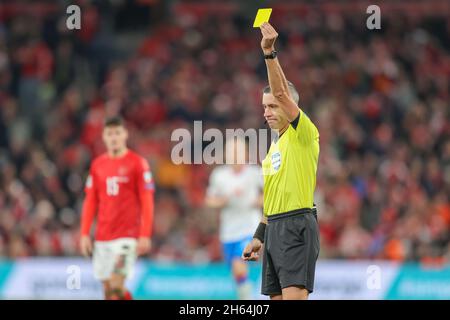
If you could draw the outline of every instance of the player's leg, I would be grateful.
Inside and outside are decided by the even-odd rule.
[[[111,299],[116,300],[124,300],[127,290],[125,286],[125,281],[126,279],[124,275],[117,273],[112,272],[109,282],[111,295],[110,294]]]
[[[103,280],[102,283],[103,287],[104,299],[106,300],[110,300],[111,294],[111,289],[110,285],[109,280]]]
[[[275,295],[271,295],[270,298],[272,300],[283,300],[283,298],[282,294],[277,294]]]
[[[98,280],[102,282],[103,288],[104,299],[108,301],[111,297],[111,289],[109,281],[112,269],[112,260],[113,258],[111,254],[110,244],[107,242],[97,242],[97,240],[94,244],[93,255],[93,260],[94,277]]]
[[[232,262],[232,270],[233,276],[235,280],[237,288],[238,298],[240,300],[248,300],[252,299],[252,289],[251,284],[248,279],[248,275],[247,264],[239,258],[235,257]]]
[[[224,259],[226,263],[231,269],[232,275],[234,279],[236,284],[237,292],[238,299],[242,300],[246,300],[251,299],[251,286],[249,289],[249,285],[247,277],[247,267],[244,261],[241,260],[241,256],[243,249],[240,241],[233,242],[224,242],[222,245],[223,249],[223,253]]]
[[[115,240],[113,245],[114,257],[114,266],[109,281],[111,292],[111,298],[118,300],[131,300],[132,298],[130,291],[127,290],[125,284],[127,277],[132,275],[132,273],[136,259],[136,240],[134,239],[124,238]]]
[[[231,269],[232,275],[237,284],[236,273],[237,272],[241,272],[236,270],[235,254],[237,242],[223,242],[222,245],[222,251],[224,260],[227,266]],[[240,299],[239,295],[239,291],[237,294],[238,298],[239,299]]]
[[[252,299],[252,287],[248,277],[248,264],[240,258],[244,250],[246,245],[253,239],[249,236],[240,241],[236,243],[233,249],[232,268],[232,272],[237,286],[238,298],[241,300],[248,300]]]

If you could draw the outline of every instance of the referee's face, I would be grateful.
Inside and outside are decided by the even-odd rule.
[[[279,130],[285,127],[288,122],[287,118],[282,111],[281,107],[278,105],[277,101],[274,96],[270,93],[264,93],[263,96],[262,102],[264,109],[264,116],[270,128],[275,130]]]

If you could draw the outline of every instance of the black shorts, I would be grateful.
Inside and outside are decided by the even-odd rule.
[[[301,209],[273,216],[269,216],[265,233],[264,246],[262,284],[262,294],[267,295],[278,295],[282,293],[282,289],[291,286],[304,286],[311,293],[313,291],[316,262],[319,254],[320,245],[319,240],[319,233],[316,210],[315,209]]]

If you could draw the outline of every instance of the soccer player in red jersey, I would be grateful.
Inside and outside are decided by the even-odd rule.
[[[154,190],[154,183],[148,162],[142,157],[127,148],[128,133],[120,117],[112,117],[105,121],[103,132],[103,138],[107,151],[92,162],[85,188],[86,195],[82,209],[80,249],[84,256],[93,256],[94,276],[103,283],[105,299],[126,300],[132,299],[130,292],[125,288],[125,281],[127,277],[132,275],[135,261],[138,255],[148,253],[151,247],[151,238],[154,206],[153,202]],[[92,245],[90,234],[91,225],[96,215],[97,220],[94,245]]]

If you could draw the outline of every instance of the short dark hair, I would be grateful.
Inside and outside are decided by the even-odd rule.
[[[297,105],[299,102],[299,94],[294,85],[289,81],[287,81],[289,90],[293,100]],[[263,93],[271,93],[271,89],[269,85],[268,85],[263,89]]]
[[[124,121],[122,117],[115,115],[117,116],[112,116],[105,119],[104,122],[104,127],[120,126],[124,126]]]

